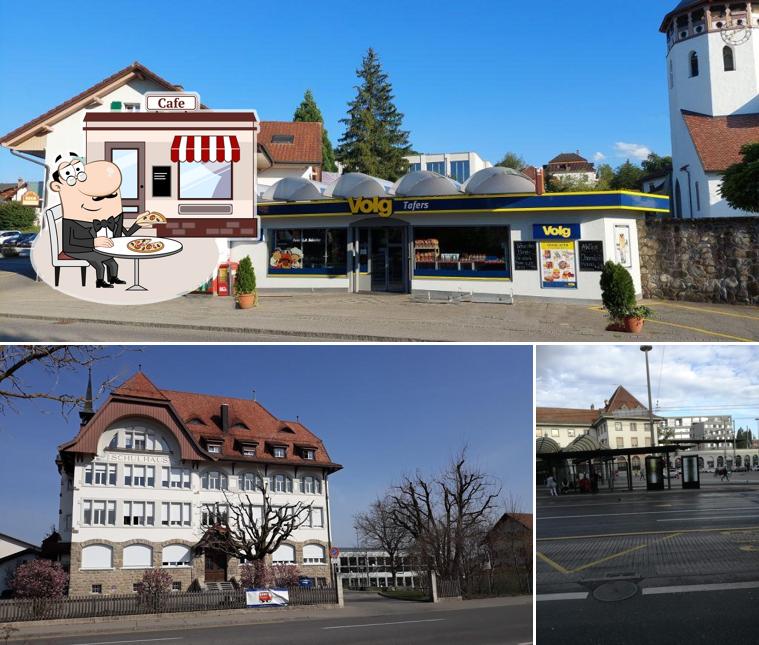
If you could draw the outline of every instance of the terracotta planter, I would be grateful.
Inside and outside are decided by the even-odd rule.
[[[240,309],[248,309],[252,308],[256,305],[257,297],[257,293],[251,293],[247,294],[241,294],[237,296],[238,305]]]
[[[642,331],[645,319],[638,317],[629,316],[624,318],[625,328],[628,333],[637,334]]]

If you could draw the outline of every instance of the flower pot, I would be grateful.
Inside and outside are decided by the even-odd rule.
[[[630,316],[624,318],[625,329],[628,333],[637,334],[642,331],[645,319],[640,317]]]
[[[254,307],[256,303],[257,299],[257,293],[248,293],[246,294],[238,294],[237,299],[238,305],[240,309],[249,309]]]

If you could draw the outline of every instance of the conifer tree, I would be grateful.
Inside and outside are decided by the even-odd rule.
[[[305,93],[302,101],[296,109],[293,117],[293,121],[308,122],[318,122],[322,123],[322,170],[329,172],[335,172],[337,169],[334,157],[334,151],[325,126],[322,114],[318,106],[310,89],[307,89]]]
[[[349,104],[348,116],[340,121],[346,125],[346,130],[340,139],[336,154],[337,160],[344,164],[346,172],[356,171],[394,181],[408,170],[408,162],[403,158],[413,152],[409,142],[409,132],[402,129],[403,114],[399,112],[393,101],[392,87],[387,74],[383,71],[376,53],[371,47],[362,61],[361,68],[356,71],[361,82],[356,88],[356,96]]]

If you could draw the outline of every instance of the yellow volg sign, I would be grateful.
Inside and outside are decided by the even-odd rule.
[[[542,226],[545,237],[559,237],[568,238],[571,236],[572,232],[570,228],[565,226]]]
[[[388,217],[392,215],[393,209],[392,199],[388,198],[380,198],[376,196],[372,198],[348,198],[348,202],[351,214],[355,215],[359,213],[366,214],[375,214],[381,217]]]

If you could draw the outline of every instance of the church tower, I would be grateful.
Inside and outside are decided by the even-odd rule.
[[[740,160],[739,146],[757,137],[755,129],[759,124],[759,85],[759,0],[736,2],[708,0],[683,0],[664,19],[660,29],[667,37],[667,68],[672,142],[674,213],[684,218],[742,215],[729,207],[718,194],[721,174],[730,164]]]

